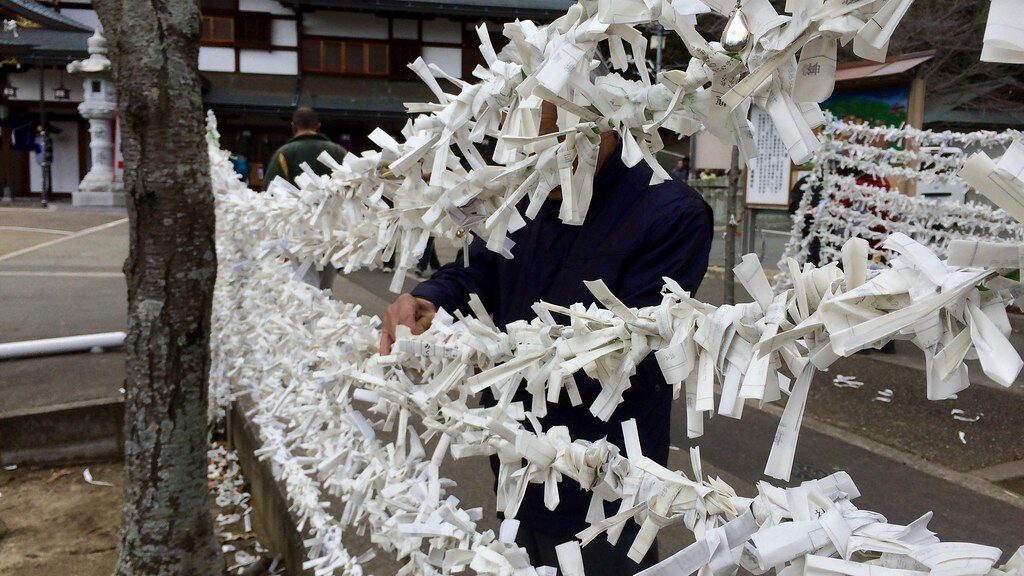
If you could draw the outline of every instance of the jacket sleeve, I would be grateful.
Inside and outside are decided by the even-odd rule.
[[[713,221],[710,206],[693,192],[670,202],[667,206],[650,206],[652,223],[647,229],[640,253],[624,267],[618,296],[627,306],[640,307],[656,305],[661,301],[662,278],[666,276],[675,280],[685,289],[694,294],[706,274],[713,235]]]
[[[277,149],[269,158],[265,166],[262,185],[264,191],[266,191],[273,180],[278,176],[283,176],[282,172],[281,172],[278,158],[282,152],[282,149]]]
[[[485,243],[479,238],[475,237],[469,248],[469,266],[463,266],[463,251],[460,250],[454,262],[444,265],[427,280],[421,283],[411,292],[413,296],[423,298],[431,302],[438,308],[443,308],[450,313],[458,310],[469,313],[468,304],[470,294],[477,294],[487,309],[492,312],[497,309],[498,288],[497,267],[499,255],[487,249]]]
[[[343,161],[348,152],[346,148],[339,144],[333,143],[331,154],[338,163],[344,162]]]

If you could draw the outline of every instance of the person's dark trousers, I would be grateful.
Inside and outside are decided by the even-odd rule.
[[[427,242],[425,249],[417,265],[417,270],[424,273],[429,268],[436,270],[440,268],[440,264],[435,249],[434,238],[430,237]]]
[[[631,576],[656,564],[658,560],[657,542],[656,540],[639,564],[626,557],[630,547],[639,530],[639,526],[634,520],[629,519],[615,546],[608,542],[605,534],[600,535],[582,548],[585,573],[589,576]],[[520,525],[516,538],[516,543],[527,551],[534,567],[546,566],[559,567],[555,547],[573,537],[548,535]]]

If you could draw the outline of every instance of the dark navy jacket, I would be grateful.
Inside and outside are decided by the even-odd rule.
[[[463,267],[461,255],[411,292],[443,309],[469,312],[467,304],[470,293],[477,293],[499,327],[517,320],[534,318],[530,305],[540,300],[565,306],[578,302],[588,305],[595,300],[582,281],[600,279],[628,306],[639,307],[659,304],[663,276],[669,276],[693,294],[706,273],[713,232],[712,210],[696,191],[671,179],[650,187],[651,168],[644,162],[627,169],[616,150],[595,177],[593,199],[583,226],[566,226],[558,219],[559,201],[547,200],[535,219],[509,236],[515,241],[512,260],[489,251],[478,237],[470,246],[469,267]],[[622,448],[621,421],[636,418],[644,455],[664,465],[668,460],[671,395],[652,354],[641,364],[610,421],[605,423],[590,414],[589,407],[600,391],[600,384],[580,372],[575,376],[584,404],[574,408],[563,391],[558,404],[548,406],[548,414],[540,420],[545,429],[566,424],[573,438],[595,440],[605,437]],[[569,536],[586,527],[585,516],[590,497],[574,482],[565,478],[559,485],[560,505],[552,512],[543,507],[543,485],[530,484],[517,517],[528,528],[553,535]],[[515,399],[528,399],[522,388]],[[617,504],[608,508],[608,514],[617,512]],[[493,403],[493,398],[484,397],[484,403]]]

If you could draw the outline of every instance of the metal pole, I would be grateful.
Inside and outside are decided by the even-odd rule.
[[[727,219],[725,253],[724,290],[724,300],[726,304],[735,304],[735,275],[733,269],[736,265],[736,244],[737,230],[736,209],[739,187],[739,156],[738,147],[732,146],[731,165],[729,172],[729,187],[727,201]]]
[[[13,200],[13,194],[10,184],[10,144],[11,138],[10,129],[8,121],[9,117],[9,100],[3,92],[0,92],[0,131],[2,131],[2,143],[0,143],[0,179],[2,179],[2,198],[5,202]],[[4,71],[0,73],[0,90],[8,86],[9,78],[8,72]]]
[[[689,160],[690,171],[689,178],[694,180],[697,176],[697,166],[696,162],[697,158],[697,138],[699,131],[691,135],[690,134],[689,147]]]
[[[32,356],[49,355],[98,349],[119,347],[123,345],[125,337],[125,332],[103,333],[6,343],[0,344],[0,360],[6,360]]]
[[[40,107],[40,134],[42,142],[42,152],[40,165],[42,176],[42,198],[41,203],[45,208],[48,204],[52,191],[52,141],[49,133],[47,127],[45,103],[45,67],[40,63],[39,69]]]
[[[756,208],[746,207],[744,209],[742,237],[743,235],[742,250],[743,254],[751,253],[756,251],[756,240],[757,230],[756,219],[758,211]]]

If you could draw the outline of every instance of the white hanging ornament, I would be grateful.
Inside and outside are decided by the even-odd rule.
[[[725,27],[721,40],[724,49],[728,52],[739,52],[745,48],[750,38],[750,34],[745,15],[738,1],[737,5],[730,15]]]

